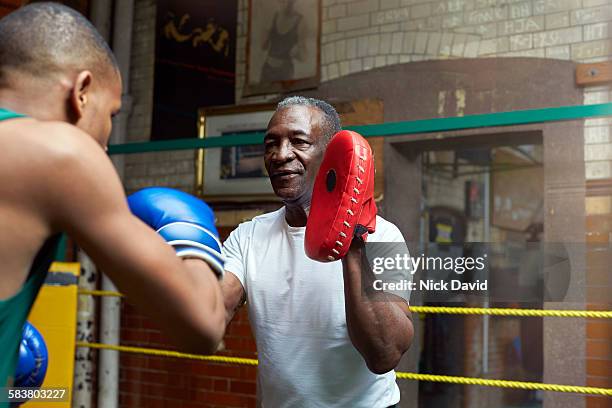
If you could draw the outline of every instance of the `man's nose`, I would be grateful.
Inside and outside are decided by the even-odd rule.
[[[279,145],[275,155],[274,156],[275,160],[282,162],[293,160],[295,157],[295,155],[289,140],[283,140]]]

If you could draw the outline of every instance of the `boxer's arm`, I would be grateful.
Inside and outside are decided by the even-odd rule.
[[[225,309],[225,324],[227,325],[230,323],[238,309],[246,302],[246,293],[239,279],[232,272],[226,271],[225,277],[221,283],[221,287]]]
[[[365,256],[365,246],[362,240],[354,239],[346,256],[342,259],[344,282],[346,319],[349,336],[353,344],[363,357],[369,369],[374,373],[381,374],[394,369],[411,344],[414,332],[408,303],[403,299],[395,295],[373,290],[373,281],[376,279]]]
[[[167,243],[151,229],[130,213],[121,183],[110,161],[101,148],[92,141],[90,137],[68,126],[56,142],[65,147],[56,156],[49,158],[56,163],[48,167],[44,186],[46,209],[55,229],[68,232],[91,257],[98,267],[110,277],[122,292],[138,307],[154,319],[187,351],[204,353],[214,352],[223,334],[225,317],[220,287],[216,277],[205,262],[195,259],[181,260]]]

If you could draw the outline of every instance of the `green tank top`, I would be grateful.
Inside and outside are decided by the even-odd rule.
[[[47,275],[49,267],[53,260],[56,248],[59,242],[60,235],[51,237],[47,240],[35,258],[26,281],[20,291],[10,298],[0,301],[0,394],[3,388],[12,383],[17,359],[19,346],[22,336],[22,329],[36,297]],[[0,108],[0,121],[22,117],[22,115]],[[9,406],[5,399],[0,396],[0,408],[4,408]]]

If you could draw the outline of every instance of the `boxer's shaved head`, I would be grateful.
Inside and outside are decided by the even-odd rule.
[[[317,109],[322,115],[321,131],[326,143],[330,140],[332,136],[341,130],[341,122],[337,111],[328,103],[318,99],[299,96],[293,96],[283,99],[277,106],[276,111],[287,108],[291,106],[305,106]]]
[[[60,4],[49,2],[37,2],[21,8],[0,19],[0,103],[5,107],[43,121],[61,121],[71,123],[91,136],[103,147],[107,145],[112,126],[112,117],[118,113],[121,106],[122,82],[117,63],[108,45],[90,22],[75,10]]]
[[[89,70],[100,78],[118,73],[117,63],[108,45],[90,22],[75,10],[57,3],[45,2],[31,4],[16,10],[0,20],[0,86],[13,75],[25,74],[35,78],[46,79],[60,72]]]

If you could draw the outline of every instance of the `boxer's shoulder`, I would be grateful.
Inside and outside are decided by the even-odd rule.
[[[102,148],[96,144],[92,137],[73,126],[62,122],[46,122],[28,118],[8,121],[0,129],[0,142],[3,146],[0,150],[0,170],[20,175],[11,181],[25,187],[37,197],[66,183],[73,183],[78,178],[83,176],[84,172],[104,159],[108,160]],[[34,198],[27,194],[22,199],[29,200]],[[21,187],[18,191],[25,192]]]
[[[91,136],[72,125],[60,122],[47,122],[27,119],[2,129],[0,140],[3,147],[0,151],[0,171],[10,171],[20,176],[12,179],[4,186],[12,201],[31,207],[39,216],[50,222],[65,221],[72,204],[86,205],[99,203],[99,193],[104,192],[105,197],[117,197],[122,190],[114,168],[104,150]]]
[[[44,157],[46,163],[51,164],[54,159],[63,160],[74,158],[80,158],[91,154],[96,155],[103,154],[102,149],[96,143],[91,136],[74,126],[63,122],[53,121],[40,121],[29,118],[25,118],[8,122],[0,130],[0,136],[4,146],[17,148],[25,154],[30,153],[39,157]]]

